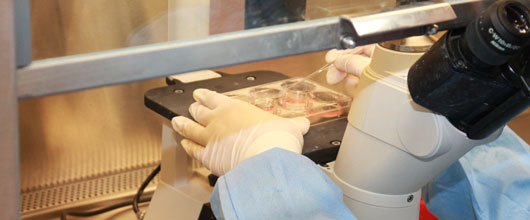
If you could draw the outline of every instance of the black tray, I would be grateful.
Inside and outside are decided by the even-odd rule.
[[[168,86],[150,90],[144,94],[144,103],[150,109],[170,120],[174,117],[179,115],[183,116],[190,117],[188,110],[189,105],[194,102],[192,95],[193,90],[197,88],[205,88],[216,91],[221,93],[272,82],[289,78],[281,73],[266,71],[256,71],[233,75],[221,74],[222,78],[218,78],[188,83],[182,83],[179,81],[168,81]],[[304,137],[304,146],[301,154],[306,156],[318,164],[323,164],[335,160],[347,123],[346,117],[339,119],[312,126],[310,130]]]

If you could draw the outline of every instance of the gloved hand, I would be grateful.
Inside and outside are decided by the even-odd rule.
[[[326,77],[328,83],[332,85],[336,84],[344,80],[344,84],[347,92],[350,96],[358,82],[362,71],[370,62],[373,51],[375,47],[375,43],[370,45],[357,47],[353,49],[343,50],[339,50],[333,49],[328,52],[325,57],[327,63],[333,63],[333,65],[329,67]]]
[[[276,147],[295,152],[300,154],[303,146],[303,135],[309,130],[309,121],[303,117],[288,119],[277,116],[262,110],[252,105],[206,89],[198,89],[193,92],[193,97],[197,101],[188,107],[190,113],[197,123],[188,118],[179,116],[172,119],[173,128],[186,139],[181,140],[181,144],[187,154],[200,161],[214,174],[221,176],[244,160],[248,158]]]

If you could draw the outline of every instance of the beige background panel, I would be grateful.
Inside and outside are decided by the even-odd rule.
[[[22,191],[34,190],[47,185],[58,185],[89,178],[150,166],[157,164],[160,158],[159,151],[160,141],[161,117],[153,113],[143,105],[143,95],[148,89],[164,86],[164,80],[158,79],[148,81],[102,88],[21,101],[19,114],[21,153]]]
[[[88,1],[84,0],[31,0],[32,23],[33,59],[39,59],[114,49],[128,46],[127,39],[136,29],[149,22],[167,13],[168,4],[168,0],[92,0]],[[163,35],[167,36],[167,29],[161,29],[157,31],[166,31]]]
[[[21,167],[21,184],[22,192],[28,195],[48,188],[74,185],[81,182],[114,176],[120,173],[136,174],[136,170],[148,169],[159,162],[160,156],[161,117],[146,108],[143,103],[143,94],[149,89],[166,85],[164,79],[155,79],[141,82],[126,84],[20,101],[19,116]],[[130,37],[146,26],[167,13],[168,0],[91,0],[52,0],[46,1],[32,0],[32,35],[33,59],[40,59],[100,51],[130,46]],[[167,24],[162,27],[145,33],[157,41],[145,41],[144,43],[167,41]],[[125,183],[109,182],[109,186],[113,187],[118,191],[123,189]],[[40,198],[51,203],[59,198],[52,197]]]

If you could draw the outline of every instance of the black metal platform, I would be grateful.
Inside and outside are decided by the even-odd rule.
[[[167,86],[150,90],[144,94],[144,102],[146,106],[169,120],[176,116],[183,116],[190,117],[188,110],[189,105],[193,103],[192,93],[194,89],[200,88],[204,88],[216,91],[220,93],[282,80],[289,78],[281,73],[267,71],[257,71],[233,75],[221,74],[222,78],[218,78],[188,83],[182,83],[179,81],[169,81]],[[304,137],[304,146],[301,153],[320,165],[335,160],[346,126],[347,122],[346,118],[339,119],[312,126],[308,133]]]

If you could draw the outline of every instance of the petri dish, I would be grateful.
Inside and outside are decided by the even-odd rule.
[[[266,111],[273,113],[277,113],[278,111],[278,99],[280,98],[281,94],[281,90],[273,88],[259,87],[253,89],[249,91],[250,97],[250,103]]]
[[[303,116],[307,116],[307,111],[288,111],[284,109],[278,112],[278,114],[279,116],[287,118],[290,118]]]
[[[296,79],[292,80],[289,80],[281,84],[281,87],[286,90],[292,90],[309,92],[313,91],[316,89],[316,85],[310,82],[307,81],[299,82],[304,79]]]
[[[313,98],[315,101],[327,103],[337,103],[338,99],[339,101],[339,97],[338,95],[331,92],[313,92]]]
[[[323,92],[314,92],[312,93],[313,97],[313,100],[319,102],[329,104],[336,104],[340,105],[337,107],[346,106],[350,103],[350,98],[331,92],[321,91]]]
[[[310,109],[309,113],[312,114],[318,115],[323,118],[333,118],[341,116],[344,113],[345,109],[341,106],[339,104],[333,103],[335,104],[331,104],[317,107],[319,108]]]
[[[285,90],[282,95],[280,99],[280,102],[283,108],[289,111],[304,111],[308,110],[311,106],[312,104],[312,100],[311,93],[307,91],[303,90],[297,90],[297,88],[290,88],[286,90]]]

